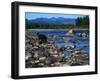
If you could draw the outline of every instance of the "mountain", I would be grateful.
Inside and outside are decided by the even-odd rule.
[[[50,18],[46,18],[42,17],[41,18],[31,19],[33,20],[29,20],[28,19],[29,23],[35,24],[34,23],[44,24],[48,24],[53,25],[51,24],[56,25],[73,25],[74,26],[76,22],[74,21],[77,19],[67,18],[60,17],[56,18],[54,17]]]

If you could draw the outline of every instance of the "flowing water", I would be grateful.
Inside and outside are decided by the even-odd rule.
[[[88,54],[89,56],[89,30],[73,30],[73,36],[69,36],[65,35],[70,31],[68,30],[56,30],[44,29],[42,30],[38,30],[39,33],[47,36],[50,35],[54,36],[53,37],[48,39],[48,41],[53,42],[54,42],[55,45],[59,47],[63,46],[64,47],[71,46],[75,45],[77,47],[73,50],[81,50],[84,54]],[[69,54],[69,51],[65,50],[64,53],[65,54]],[[80,35],[79,37],[79,34],[83,34],[83,33],[87,34],[84,36]],[[34,32],[32,33],[37,33],[35,32]],[[65,41],[66,39],[67,41],[68,42]]]

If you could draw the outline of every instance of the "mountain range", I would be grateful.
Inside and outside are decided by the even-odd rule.
[[[43,24],[47,24],[60,25],[75,25],[76,21],[76,19],[70,18],[66,18],[60,17],[56,18],[56,17],[47,18],[41,17],[42,18],[30,19],[32,20],[25,19],[30,22],[27,23],[32,23],[32,24],[36,23]]]

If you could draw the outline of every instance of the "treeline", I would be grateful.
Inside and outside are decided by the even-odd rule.
[[[30,20],[25,19],[26,30],[27,29],[72,29],[76,28],[81,29],[85,28],[88,29],[89,27],[89,17],[87,16],[83,17],[78,17],[76,20],[76,25],[72,26],[74,25],[68,24],[51,24],[43,23],[39,23],[33,22]]]
[[[68,25],[62,24],[64,25],[60,24],[59,25],[57,24],[53,24],[41,23],[32,22],[32,21],[26,19],[25,21],[26,23],[25,22],[26,26],[26,29],[68,29],[66,28],[70,29],[76,26],[74,26],[70,24],[66,24]]]
[[[76,26],[79,26],[81,28],[89,28],[89,16],[84,16],[86,17],[78,17],[76,20]]]

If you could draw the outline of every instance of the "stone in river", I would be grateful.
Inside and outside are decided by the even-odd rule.
[[[76,49],[75,54],[81,54],[81,51],[77,51]]]
[[[76,45],[72,45],[71,47],[72,49],[76,48]]]
[[[82,38],[85,39],[87,38],[87,34],[85,33],[86,32],[82,33]]]
[[[68,36],[74,36],[73,31],[74,30],[69,30],[69,32],[65,35]]]
[[[69,38],[65,38],[67,39],[64,39],[64,42],[69,42]]]

